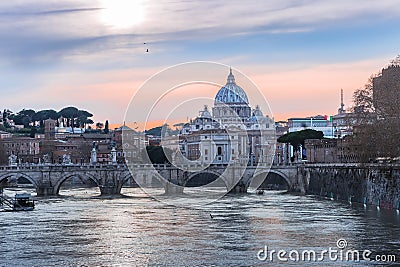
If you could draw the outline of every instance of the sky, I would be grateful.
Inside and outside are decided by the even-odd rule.
[[[217,62],[226,66],[226,75],[221,75],[219,83],[224,85],[231,65],[234,73],[242,73],[256,84],[268,102],[275,121],[294,117],[335,114],[340,105],[340,89],[344,90],[345,107],[350,108],[353,91],[366,83],[370,75],[379,71],[400,53],[400,6],[398,0],[335,0],[272,0],[268,1],[216,0],[212,1],[168,0],[16,0],[0,2],[0,109],[7,108],[15,112],[25,108],[58,110],[67,106],[73,106],[93,112],[95,122],[109,120],[112,125],[120,124],[126,119],[125,114],[135,93],[155,74],[177,64],[195,61]],[[176,113],[170,120],[177,121],[196,116],[200,103]],[[191,98],[202,87],[188,86],[185,93]],[[158,106],[160,114],[170,114],[171,105]],[[218,91],[218,86],[206,90],[211,100]],[[150,104],[153,100],[144,93],[141,102]],[[246,82],[237,78],[239,86]],[[166,118],[151,118],[160,121]]]

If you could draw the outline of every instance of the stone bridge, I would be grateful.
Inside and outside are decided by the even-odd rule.
[[[80,165],[40,164],[42,165],[18,166],[0,166],[0,186],[7,182],[15,182],[22,177],[30,181],[35,188],[39,196],[54,195],[58,194],[61,186],[67,179],[74,177],[86,182],[90,180],[94,182],[100,189],[101,195],[109,195],[120,194],[121,189],[126,182],[131,179],[135,180],[139,185],[145,185],[147,180],[155,178],[163,185],[166,193],[182,193],[185,186],[197,179],[201,181],[206,176],[203,174],[213,175],[221,178],[226,188],[232,193],[242,193],[247,192],[248,187],[257,180],[261,183],[267,176],[269,172],[277,174],[285,180],[290,191],[293,190],[305,192],[307,186],[304,182],[304,179],[299,179],[299,166],[273,166],[272,169],[252,166],[230,167],[219,165],[211,165],[206,170],[193,171],[200,166],[178,166],[178,168],[170,165],[130,165],[129,168],[125,165],[117,164],[111,164],[107,165],[101,164]]]
[[[122,186],[132,179],[141,186],[146,186],[146,181],[155,179],[163,185],[166,193],[182,193],[185,187],[201,184],[208,184],[218,176],[229,192],[236,193],[246,193],[249,186],[259,185],[273,174],[286,181],[289,190],[352,202],[358,202],[366,204],[371,204],[383,207],[400,209],[400,165],[382,164],[373,164],[343,163],[341,164],[300,164],[288,166],[274,166],[270,168],[257,168],[253,166],[238,166],[228,168],[222,165],[212,165],[203,170],[193,171],[202,166],[180,166],[176,167],[169,165],[129,165],[129,169],[126,165],[111,164],[107,165],[98,164],[88,165],[45,165],[47,164],[24,166],[0,166],[0,188],[9,182],[13,183],[22,177],[30,181],[36,189],[38,196],[54,195],[58,194],[61,186],[68,178],[75,177],[84,181],[93,181],[100,189],[101,195],[109,195],[120,194]],[[215,177],[210,180],[210,176]]]

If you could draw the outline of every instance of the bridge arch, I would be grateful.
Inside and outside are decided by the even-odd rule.
[[[29,181],[35,188],[36,190],[38,187],[38,185],[36,180],[30,176],[24,173],[18,172],[11,172],[4,174],[0,176],[0,184],[5,180],[7,180],[11,177],[16,176],[16,179],[18,179],[22,177]]]
[[[284,181],[286,185],[288,190],[289,190],[292,188],[292,184],[290,179],[289,178],[285,173],[278,170],[276,170],[270,169],[269,171],[261,172],[255,174],[254,176],[257,176],[262,175],[266,178],[263,178],[262,182],[260,185],[260,187],[262,187],[267,184],[268,180],[274,179],[274,177],[278,177],[283,181]]]
[[[192,173],[189,175],[183,185],[185,187],[193,187],[209,185],[210,183],[217,182],[216,186],[217,186],[222,184],[218,184],[219,181],[215,181],[220,177],[227,191],[229,191],[229,184],[225,176],[224,176],[220,173],[216,171],[210,170],[203,170],[203,171]],[[208,176],[203,180],[205,182],[201,184],[196,184],[196,177],[200,177],[201,175]],[[215,177],[214,179],[211,177]],[[199,178],[197,179],[201,179],[203,178]]]
[[[136,183],[135,177],[136,176],[129,171],[127,171],[122,173],[121,173],[120,177],[119,177],[122,182],[121,185],[122,188],[130,179],[133,179]]]
[[[100,189],[99,182],[94,175],[87,173],[80,174],[74,173],[69,173],[64,175],[56,182],[56,183],[54,187],[54,192],[57,196],[58,195],[61,187],[64,182],[68,179],[72,177],[77,177],[81,180],[83,181],[87,181],[92,180]]]

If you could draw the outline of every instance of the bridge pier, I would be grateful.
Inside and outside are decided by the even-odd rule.
[[[50,186],[46,186],[47,185],[43,186],[40,186],[36,188],[37,196],[52,196],[56,195],[56,193],[54,187]]]
[[[184,187],[182,186],[178,186],[171,183],[167,183],[164,185],[165,193],[165,194],[170,195],[179,194],[183,194]]]
[[[240,182],[228,192],[230,193],[228,194],[240,194],[247,193],[248,185],[247,187],[244,183]]]
[[[120,195],[121,193],[121,187],[117,187],[112,185],[110,186],[99,186],[101,194],[101,196],[107,196]]]

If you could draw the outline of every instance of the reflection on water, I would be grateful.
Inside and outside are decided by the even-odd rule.
[[[351,206],[341,203],[309,197],[286,194],[275,191],[266,191],[265,195],[250,194],[238,196],[228,196],[201,209],[186,209],[173,207],[150,198],[138,188],[124,188],[123,192],[130,196],[112,199],[97,197],[99,189],[89,188],[64,190],[60,192],[63,196],[50,198],[37,198],[35,211],[30,212],[8,213],[0,213],[0,266],[254,266],[321,266],[321,263],[307,264],[289,262],[268,264],[257,259],[257,252],[266,245],[271,249],[299,250],[310,249],[320,251],[329,247],[336,247],[336,241],[340,238],[345,238],[351,247],[362,250],[367,249],[375,252],[400,254],[400,216],[393,211],[379,210],[373,207]],[[329,266],[374,266],[372,262],[334,263],[325,262]],[[161,193],[161,189],[150,189],[157,193]],[[176,197],[176,201],[183,197]]]

